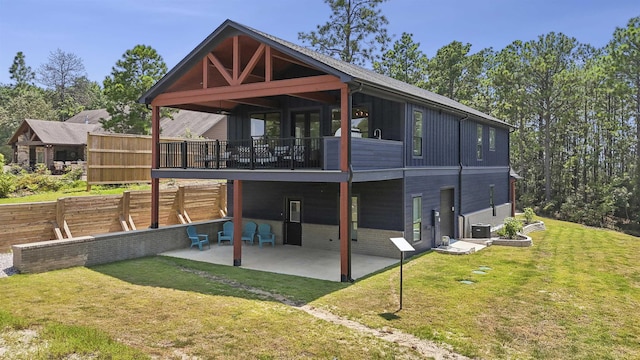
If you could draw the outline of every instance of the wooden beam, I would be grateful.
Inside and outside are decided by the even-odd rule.
[[[66,235],[69,239],[73,237],[72,233],[71,232],[67,222],[64,219],[63,224],[63,229]]]
[[[260,59],[265,50],[265,44],[261,44],[253,55],[249,62],[243,71],[238,79],[238,84],[242,84],[255,68],[255,67]]]
[[[130,217],[130,191],[125,191],[123,194],[121,202],[120,217],[120,222],[123,230],[125,231],[129,231],[130,229],[128,224],[127,221]]]
[[[221,74],[227,82],[230,85],[234,85],[234,80],[219,60],[211,53],[210,53],[206,56]]]
[[[133,220],[132,216],[130,214],[128,218],[129,225],[131,230],[137,230],[137,229]]]
[[[159,169],[159,153],[160,131],[160,106],[152,106],[152,157],[151,161],[152,169]],[[159,178],[151,178],[151,218],[150,227],[156,229],[159,225]]]
[[[239,36],[237,35],[233,37],[233,67],[232,71],[233,79],[233,85],[237,85],[241,83],[239,81],[241,62],[241,56],[239,42]]]
[[[287,94],[287,95],[300,98],[319,102],[327,104],[335,104],[338,100],[333,96],[329,94],[325,93],[299,93],[297,94]]]
[[[128,224],[124,216],[120,215],[119,218],[120,224],[123,231],[130,231]]]
[[[235,103],[251,105],[260,107],[269,108],[279,108],[280,106],[279,102],[273,100],[261,98],[252,98],[250,99],[240,99],[234,100],[231,102]]]
[[[341,281],[346,282],[351,281],[350,246],[351,238],[351,208],[350,179],[349,181],[340,183],[340,192],[339,196],[340,202],[340,265]],[[350,107],[348,86],[345,84],[341,89],[340,105],[341,113],[341,128],[340,151],[340,168],[342,172],[349,172],[349,152],[350,126]]]
[[[184,104],[196,104],[211,101],[244,99],[248,98],[303,93],[311,93],[315,92],[341,89],[345,85],[337,77],[330,75],[315,76],[300,78],[280,80],[275,80],[268,82],[244,84],[232,86],[228,86],[213,88],[164,93],[159,95],[152,101],[152,105],[157,106],[172,106]]]
[[[208,63],[208,59],[206,58],[205,57],[202,61],[203,70],[202,77],[202,84],[204,89],[208,88],[208,67],[209,69]]]
[[[234,206],[233,211],[234,212],[233,217],[234,232],[233,237],[233,266],[241,266],[242,234],[242,180],[234,180],[233,187],[233,202]]]
[[[270,82],[272,79],[273,74],[272,59],[272,53],[271,48],[270,46],[266,46],[265,51],[265,82]]]
[[[348,87],[345,83],[341,90],[341,99],[340,97],[341,104],[340,108],[341,110],[341,128],[340,151],[340,169],[343,173],[349,170],[348,157],[348,141],[351,134],[349,100]]]

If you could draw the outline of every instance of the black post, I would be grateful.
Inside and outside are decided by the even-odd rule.
[[[404,253],[405,252],[401,251],[401,257],[400,276],[400,305],[399,310],[403,309],[402,308],[402,302],[403,284],[403,267]]]
[[[220,143],[218,139],[216,139],[215,142],[215,153],[216,169],[220,169]]]
[[[187,141],[184,141],[182,144],[182,155],[182,168],[186,169],[187,167]]]

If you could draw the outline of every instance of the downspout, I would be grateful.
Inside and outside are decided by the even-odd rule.
[[[468,119],[470,117],[466,114],[463,118],[459,119],[458,126],[458,143],[459,147],[458,152],[459,167],[458,182],[458,219],[462,213],[462,174],[463,168],[462,153],[463,149],[462,132],[462,122]],[[464,234],[464,227],[463,225],[462,234],[458,234],[458,238],[462,238]],[[460,229],[460,225],[458,224],[457,228]]]

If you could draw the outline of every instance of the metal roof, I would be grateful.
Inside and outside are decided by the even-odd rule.
[[[241,34],[251,37],[301,61],[340,78],[344,82],[357,86],[361,84],[406,98],[408,102],[419,103],[451,110],[465,115],[510,127],[512,125],[446,97],[375,72],[334,58],[243,25],[230,20],[226,20],[138,100],[142,103],[149,103],[183,75],[212,50],[227,36]]]

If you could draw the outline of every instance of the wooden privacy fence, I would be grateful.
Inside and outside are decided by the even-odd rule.
[[[151,202],[150,191],[131,191],[121,195],[105,196],[94,196],[61,198],[53,202],[0,205],[0,223],[4,224],[3,231],[0,235],[0,251],[9,251],[11,245],[99,234],[148,228],[150,224]],[[160,190],[160,226],[216,219],[226,216],[226,184],[220,183],[215,185],[181,186],[176,189]]]
[[[87,138],[87,185],[102,184],[113,184],[142,183],[151,181],[152,140],[150,136],[116,134],[100,134],[88,133]],[[161,138],[162,142],[181,142],[185,139],[171,138]]]

